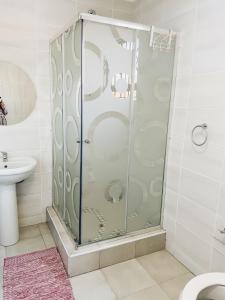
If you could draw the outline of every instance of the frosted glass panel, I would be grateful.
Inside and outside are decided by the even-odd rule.
[[[64,149],[63,130],[63,57],[62,36],[58,37],[51,45],[52,84],[52,90],[53,112],[53,205],[59,214],[63,217],[64,213],[64,157],[63,153]]]
[[[79,21],[51,44],[53,115],[53,131],[54,135],[53,146],[54,158],[53,171],[54,179],[53,190],[54,196],[53,205],[79,244],[86,244],[123,235],[127,233],[155,226],[160,224],[161,215],[164,169],[174,60],[175,42],[173,38],[171,50],[162,46],[165,36],[160,40],[161,31],[155,35],[157,39],[154,45],[154,49],[149,45],[150,37],[149,32],[135,30],[87,21]],[[160,41],[161,48],[156,45]]]
[[[131,30],[118,28],[100,24],[92,23],[85,23],[84,28],[84,84],[83,121],[83,138],[88,139],[89,144],[84,143],[83,150],[83,182],[82,215],[82,243],[86,243],[114,237],[126,233],[126,225],[127,188],[128,174],[129,134],[130,123],[131,101],[130,93],[131,87],[133,49],[128,49],[125,44],[121,43],[120,38],[132,44],[134,39],[134,32]]]
[[[69,28],[64,34],[64,109],[64,143],[65,147],[64,151],[65,159],[65,222],[77,240],[79,240],[80,198],[80,143],[78,143],[81,139],[81,124],[80,101],[81,61],[81,23],[79,22]]]
[[[141,31],[137,32],[135,62],[134,66],[135,76],[136,95],[133,100],[133,121],[131,136],[129,179],[128,204],[127,221],[127,231],[130,232],[146,228],[153,226],[160,225],[162,200],[162,194],[164,170],[167,136],[172,79],[173,73],[175,40],[173,43],[173,47],[169,50],[154,49],[149,47],[149,33]]]

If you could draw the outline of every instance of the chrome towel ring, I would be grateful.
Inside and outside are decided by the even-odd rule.
[[[207,132],[208,125],[205,123],[197,125],[192,129],[192,140],[193,144],[197,146],[201,146],[205,145],[208,139],[208,130]],[[202,133],[204,137],[202,142],[199,142],[199,143],[195,141],[195,130],[199,128],[202,129]]]

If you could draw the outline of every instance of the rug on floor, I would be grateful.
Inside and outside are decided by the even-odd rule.
[[[7,300],[17,300],[21,299],[30,300],[72,300],[73,298],[72,288],[59,254],[55,247],[46,250],[38,251],[32,253],[11,257],[5,258],[4,263],[3,279],[4,299]]]

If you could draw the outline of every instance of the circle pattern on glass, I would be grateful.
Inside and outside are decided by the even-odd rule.
[[[128,41],[124,39],[120,36],[119,31],[115,26],[111,26],[110,28],[113,36],[117,43],[123,48],[127,50],[128,50],[132,51],[134,48],[134,42],[132,41]]]
[[[71,180],[71,176],[69,171],[66,171],[66,181],[65,179],[66,185],[66,189],[68,193],[71,192],[71,184],[72,186]]]
[[[61,150],[63,146],[63,140],[62,125],[63,123],[62,112],[58,107],[55,109],[54,118],[54,140],[57,147],[57,148]]]
[[[62,36],[60,35],[56,40],[56,47],[59,52],[62,52]]]
[[[52,98],[54,99],[56,95],[57,87],[57,66],[55,58],[52,55],[51,59],[52,71]]]
[[[76,91],[76,100],[75,104],[76,106],[75,108],[77,117],[80,119],[80,111],[81,95],[81,80],[79,80],[77,84]]]
[[[58,95],[62,96],[63,90],[63,78],[61,73],[59,73],[58,76],[57,83],[57,87]]]
[[[80,198],[79,200],[80,196],[79,185],[80,181],[78,177],[75,177],[73,181],[72,188],[71,200],[72,202],[74,216],[77,222],[79,221],[79,212],[80,202]],[[78,191],[75,190],[78,189]]]
[[[166,141],[167,127],[163,123],[156,121],[151,121],[141,127],[137,132],[135,137],[134,146],[134,152],[136,157],[141,164],[147,167],[153,167],[157,164],[162,164],[164,161],[165,139]]]
[[[54,180],[54,197],[53,201],[56,207],[58,207],[59,203],[59,196],[58,187],[55,177]]]
[[[66,156],[67,158],[71,163],[75,163],[77,159],[79,151],[78,144],[76,143],[76,139],[77,141],[79,135],[78,132],[78,127],[76,123],[76,122],[72,116],[68,116],[65,127],[66,129],[66,144],[65,142]]]
[[[89,51],[96,56],[99,62],[100,66],[99,68],[98,66],[98,70],[102,70],[102,74],[103,73],[99,80],[101,80],[101,82],[99,82],[99,86],[93,91],[86,93],[85,93],[84,97],[85,101],[88,101],[93,100],[99,97],[105,90],[108,84],[109,68],[109,66],[106,58],[103,56],[101,51],[99,47],[93,43],[86,41],[85,44],[86,51],[86,55],[88,54],[87,50]],[[93,81],[93,77],[89,79],[87,77],[86,81],[91,83]],[[86,76],[88,76],[90,72],[90,70],[86,70],[85,72]],[[93,61],[93,59],[89,61]],[[89,63],[85,64],[88,65],[88,64]]]
[[[130,200],[128,204],[128,217],[131,219],[135,217],[139,216],[141,210],[145,202],[146,203],[148,200],[148,192],[145,184],[140,180],[132,176],[130,177],[129,194],[129,200]]]
[[[169,78],[165,77],[159,77],[154,84],[153,92],[156,99],[161,102],[169,102],[170,98],[171,88],[171,81]]]
[[[59,166],[58,169],[58,182],[61,188],[63,187],[63,170],[61,166]]]
[[[152,196],[157,197],[161,196],[162,192],[162,179],[161,177],[157,177],[153,179],[150,183],[149,191]]]
[[[65,80],[65,88],[66,94],[67,96],[71,95],[72,90],[73,86],[73,79],[72,74],[70,70],[68,70],[66,71]]]
[[[89,127],[89,129],[87,137],[91,142],[90,146],[93,154],[97,158],[101,160],[116,161],[122,154],[126,153],[128,145],[128,128],[129,122],[126,116],[120,113],[114,111],[110,111],[102,114],[95,118]]]
[[[80,40],[80,36],[81,32],[80,23],[78,22],[76,22],[75,26],[74,24],[72,39],[72,51],[73,59],[76,65],[79,66],[80,66],[81,62],[81,54],[80,56],[81,50],[81,46],[79,42],[76,42]]]

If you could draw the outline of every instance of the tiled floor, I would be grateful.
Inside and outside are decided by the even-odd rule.
[[[149,255],[134,259],[99,270],[72,278],[71,281],[76,300],[85,300],[89,299],[96,300],[114,300],[118,299],[129,300],[147,300],[151,299],[158,300],[179,300],[179,295],[184,286],[193,276],[188,270],[166,251],[160,251]]]
[[[3,263],[4,257],[18,255],[27,253],[52,247],[55,245],[54,241],[48,228],[47,224],[38,224],[40,225],[35,225],[22,228],[21,227],[20,234],[20,241],[16,244],[12,246],[6,247],[4,247],[0,245],[0,300],[4,299],[3,298],[3,293],[2,289],[3,277],[2,270],[3,272]]]
[[[193,276],[188,270],[166,251],[160,251],[155,253],[115,265],[107,267],[103,269],[75,277],[71,278],[71,282],[76,300],[117,300],[121,299],[126,300],[145,300],[149,299],[160,300],[179,300],[179,294],[183,287]],[[7,256],[17,255],[47,248],[54,246],[54,242],[50,232],[46,224],[40,224],[21,229],[20,241],[15,245],[8,247],[4,247],[0,246],[0,299],[3,299],[2,292],[2,279],[3,259]]]

